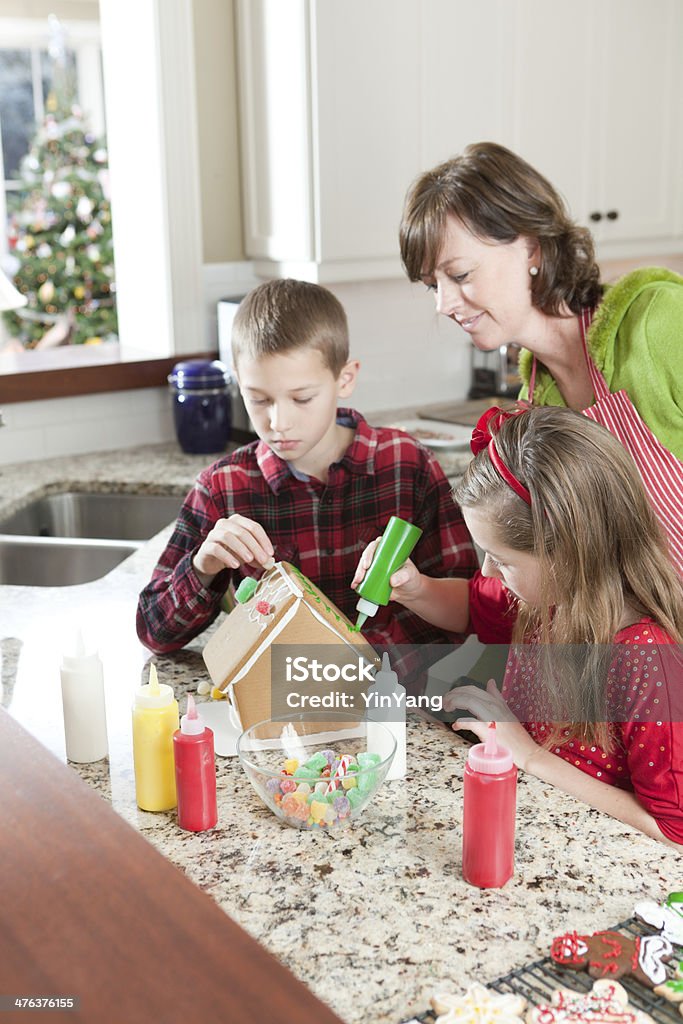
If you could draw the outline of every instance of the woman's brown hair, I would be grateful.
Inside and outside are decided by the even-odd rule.
[[[596,306],[602,294],[591,232],[573,223],[561,196],[545,178],[523,159],[501,145],[489,141],[469,145],[463,153],[420,175],[408,190],[400,228],[400,246],[402,262],[410,280],[415,281],[432,274],[442,247],[448,215],[455,216],[478,238],[509,244],[522,235],[539,241],[541,253],[539,272],[531,284],[533,305],[548,315],[578,314],[584,306]]]
[[[530,553],[539,558],[542,594],[537,610],[521,604],[513,639],[520,643],[532,636],[542,645],[563,645],[562,650],[546,647],[548,671],[543,673],[548,705],[559,718],[574,723],[574,734],[609,749],[609,732],[604,714],[606,686],[614,639],[622,622],[626,606],[655,621],[679,644],[683,625],[683,587],[669,557],[665,536],[650,504],[631,455],[607,429],[575,411],[558,407],[532,408],[506,420],[495,435],[496,448],[502,460],[531,493],[531,506],[527,505],[497,473],[485,448],[472,460],[453,495],[461,507],[484,509],[502,544],[515,550]],[[557,671],[567,650],[581,646],[583,657],[579,661],[566,658],[562,671]]]

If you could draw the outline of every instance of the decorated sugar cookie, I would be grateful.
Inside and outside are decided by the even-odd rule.
[[[674,977],[659,985],[654,988],[655,994],[662,996],[670,1002],[678,1004],[681,1015],[683,1015],[683,962],[679,962],[674,973]]]
[[[634,914],[645,923],[659,930],[662,936],[674,944],[683,946],[683,893],[670,893],[664,904],[658,904],[652,900],[645,900],[636,904],[634,908]]]
[[[567,989],[559,989],[552,993],[550,1004],[542,1004],[532,1008],[526,1016],[527,1024],[652,1024],[652,1017],[629,1006],[627,992],[618,982],[604,978],[595,981],[591,991],[582,993]]]
[[[665,982],[667,976],[664,964],[673,957],[673,948],[669,940],[659,935],[629,937],[615,931],[599,931],[590,935],[580,935],[575,932],[567,933],[553,940],[550,954],[553,961],[562,967],[577,970],[587,969],[591,977],[615,979],[632,974],[635,979],[651,988]]]
[[[514,994],[500,994],[486,988],[482,984],[474,983],[463,996],[445,992],[436,992],[431,998],[431,1005],[438,1015],[436,1024],[523,1024],[523,1014],[526,1007],[526,1000],[521,996]]]

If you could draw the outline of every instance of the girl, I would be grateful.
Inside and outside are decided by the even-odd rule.
[[[664,842],[683,844],[683,667],[679,648],[683,618],[683,592],[667,553],[666,543],[631,456],[604,427],[569,409],[547,407],[507,413],[491,409],[480,421],[471,441],[475,455],[455,493],[473,539],[485,554],[482,571],[471,580],[429,578],[408,561],[391,577],[392,598],[443,630],[475,632],[483,643],[513,643],[500,693],[491,679],[486,691],[464,686],[451,693],[450,707],[465,707],[479,722],[457,721],[453,727],[473,729],[483,740],[488,721],[497,720],[500,742],[511,749],[517,766]],[[358,586],[373,559],[375,541],[362,555],[352,586]]]

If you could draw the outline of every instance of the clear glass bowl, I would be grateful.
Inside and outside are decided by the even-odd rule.
[[[353,716],[317,712],[294,716],[282,716],[257,723],[242,733],[237,742],[237,753],[250,782],[265,805],[284,823],[302,829],[336,830],[345,827],[358,816],[374,797],[385,779],[396,750],[396,739],[383,723],[359,720]]]

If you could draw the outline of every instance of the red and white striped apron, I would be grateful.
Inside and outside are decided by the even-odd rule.
[[[579,318],[583,348],[596,399],[593,405],[583,410],[583,414],[606,427],[630,453],[635,461],[650,501],[666,534],[672,559],[679,573],[683,576],[683,463],[661,444],[642,420],[625,390],[612,393],[588,351],[586,337],[594,311],[585,308]],[[529,386],[529,401],[533,403],[533,394],[536,372],[536,358],[534,357]]]

